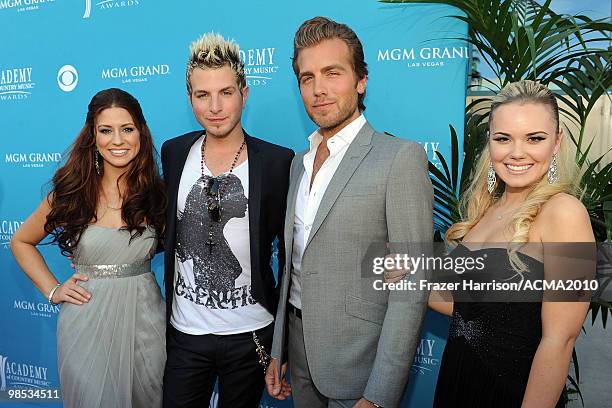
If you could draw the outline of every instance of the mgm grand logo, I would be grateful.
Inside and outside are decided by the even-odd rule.
[[[0,0],[0,10],[13,8],[17,10],[17,12],[25,12],[39,9],[41,5],[48,3],[52,3],[56,0]]]
[[[462,45],[462,47],[436,47],[406,48],[378,49],[377,61],[400,62],[405,63],[410,68],[423,68],[442,67],[455,60],[462,59],[470,59],[469,48]]]
[[[50,152],[32,152],[28,153],[5,153],[5,163],[10,164],[15,164],[25,168],[42,168],[47,166],[56,164],[61,162],[62,158],[62,154],[57,152],[50,153]]]
[[[106,68],[102,70],[101,77],[103,79],[114,79],[121,80],[121,83],[131,83],[148,82],[150,78],[170,75],[170,66],[167,64],[157,64],[155,65],[142,65],[127,67],[118,67]]]
[[[60,305],[52,305],[47,302],[33,302],[25,300],[14,300],[13,309],[20,310],[28,312],[31,316],[36,317],[42,317],[49,318],[59,313]]]

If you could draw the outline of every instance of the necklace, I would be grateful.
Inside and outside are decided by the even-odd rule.
[[[228,183],[223,183],[223,179],[220,179],[217,193],[215,195],[217,203],[213,203],[210,199],[207,205],[207,209],[209,213],[209,231],[208,238],[205,244],[209,249],[209,254],[212,254],[213,247],[215,244],[213,232],[213,216],[212,214],[216,212],[217,216],[216,222],[220,222],[222,209],[221,204],[222,197],[225,192],[225,189]],[[205,155],[206,137],[202,140],[201,155],[201,175],[203,179],[205,175]],[[230,168],[229,173],[231,174],[246,144],[245,137],[243,140],[235,156]],[[207,183],[206,190],[207,196],[211,197],[211,185]],[[216,177],[212,178],[216,180]]]
[[[246,144],[246,141],[243,137],[243,140],[235,156],[230,168],[229,173],[232,173],[238,160],[240,155]],[[202,143],[201,150],[201,175],[204,176],[205,174],[204,167],[205,169],[205,155],[206,137],[205,137]]]
[[[518,208],[514,208],[514,209],[504,212],[495,216],[498,221],[503,219],[506,215],[513,214],[518,210]]]

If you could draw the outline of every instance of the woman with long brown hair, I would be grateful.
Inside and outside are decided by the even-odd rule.
[[[58,363],[64,407],[161,407],[161,389],[165,356],[165,310],[158,285],[150,268],[150,260],[154,255],[164,227],[165,196],[154,154],[153,141],[138,101],[130,94],[120,89],[112,88],[97,93],[89,104],[85,124],[71,148],[66,163],[54,174],[51,191],[13,237],[10,246],[18,263],[35,285],[52,304],[62,304],[57,325]],[[76,273],[60,284],[47,265],[35,246],[50,234],[64,255],[73,257]]]

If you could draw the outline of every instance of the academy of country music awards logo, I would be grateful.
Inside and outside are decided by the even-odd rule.
[[[275,63],[275,54],[276,48],[272,47],[268,47],[266,48],[255,48],[240,50],[239,52],[241,60],[244,62],[246,79],[248,87],[253,87],[266,86],[273,78],[278,71],[279,67]]]
[[[37,84],[33,80],[33,67],[19,67],[17,68],[10,68],[4,69],[0,68],[0,102],[5,101],[11,101],[29,99]],[[57,78],[57,83],[60,89],[65,92],[70,92],[75,89],[78,83],[78,73],[75,67],[71,65],[65,65],[58,69]]]
[[[419,374],[425,374],[434,371],[436,366],[437,368],[440,362],[441,350],[439,349],[438,340],[434,339],[421,338],[420,342],[415,352],[414,360],[411,369],[412,372]]]
[[[0,0],[0,10],[10,9],[14,9],[18,12],[27,12],[39,9],[49,3],[54,3],[56,0]]]
[[[132,7],[140,5],[140,0],[104,0],[94,3],[95,7],[100,10],[106,10],[120,8]],[[85,0],[85,10],[82,18],[90,18],[92,10],[92,0]]]
[[[8,248],[13,235],[19,228],[23,223],[23,221],[7,220],[0,220],[0,247],[4,248]]]
[[[451,47],[431,47],[409,48],[398,48],[378,49],[376,61],[393,62],[404,64],[409,68],[419,68],[424,69],[444,67],[449,63],[458,59],[470,59],[468,46],[455,46]]]
[[[137,65],[121,67],[111,67],[103,68],[101,72],[101,79],[106,80],[115,80],[119,81],[123,84],[128,83],[138,83],[147,82],[157,77],[163,77],[168,76],[171,72],[170,66],[167,64],[154,64],[150,65]]]
[[[44,366],[35,365],[27,362],[15,361],[4,355],[0,355],[0,391],[4,392],[10,389],[26,389],[30,388],[41,389],[47,389],[54,388],[52,383],[48,378],[49,368]]]
[[[429,161],[434,164],[437,168],[441,168],[441,164],[440,160],[438,156],[439,154],[439,150],[440,142],[434,141],[427,141],[423,142],[418,142],[424,149]]]
[[[4,69],[0,68],[0,101],[6,101],[21,100],[30,98],[32,91],[36,85],[32,79],[32,67],[21,67],[17,68],[12,68]]]

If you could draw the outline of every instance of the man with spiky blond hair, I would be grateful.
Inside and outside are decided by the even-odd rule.
[[[167,309],[167,360],[164,378],[164,407],[207,407],[217,378],[219,382],[219,407],[258,407],[264,384],[263,372],[269,357],[278,292],[271,267],[273,242],[278,239],[279,270],[283,271],[284,255],[282,231],[292,151],[250,136],[242,129],[241,116],[249,91],[237,43],[210,32],[192,43],[186,73],[187,95],[196,119],[204,128],[169,140],[163,144],[161,154],[168,201],[165,241],[165,282]]]

